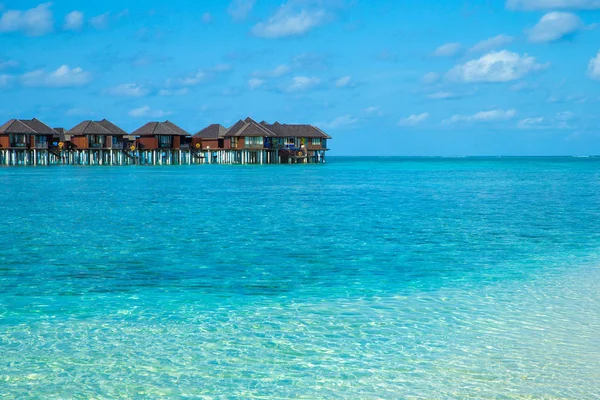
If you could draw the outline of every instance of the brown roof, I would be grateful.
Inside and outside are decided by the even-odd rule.
[[[36,131],[37,134],[43,134],[52,135],[57,133],[49,126],[45,124],[39,120],[35,118],[34,118],[30,120],[20,120]]]
[[[320,129],[312,125],[304,124],[280,124],[278,121],[273,124],[263,124],[266,128],[275,133],[277,137],[295,137],[318,138],[330,139],[332,138]]]
[[[191,136],[190,133],[181,128],[170,121],[169,122],[168,120],[164,122],[164,124],[176,132],[178,132],[179,135],[186,136]]]
[[[111,135],[111,132],[106,129],[97,123],[90,120],[86,120],[77,125],[64,133],[71,135]]]
[[[241,120],[232,126],[225,135],[225,137],[274,137],[276,133],[274,133],[264,126],[258,123],[252,119],[248,117],[243,121]]]
[[[4,125],[0,126],[0,133],[5,134],[15,133],[22,134],[36,134],[35,130],[30,127],[19,120],[13,119],[7,121]]]
[[[193,137],[198,137],[204,139],[218,139],[223,138],[228,131],[228,129],[223,126],[219,124],[212,124],[196,133]]]
[[[24,134],[28,134],[53,135],[57,133],[52,128],[35,118],[30,120],[12,119],[6,122],[4,125],[0,126],[0,133],[5,134],[13,133]]]
[[[121,135],[127,135],[127,132],[122,129],[106,119],[105,119],[98,121],[94,121],[113,134],[118,136]]]
[[[144,125],[133,132],[131,134],[135,136],[153,136],[157,135],[176,136],[189,136],[190,134],[181,128],[172,123],[168,121],[163,122],[150,122]]]

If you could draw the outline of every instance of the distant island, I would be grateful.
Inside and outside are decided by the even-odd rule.
[[[11,119],[0,127],[0,165],[178,165],[201,164],[271,164],[324,163],[328,140],[332,138],[316,126],[305,124],[290,124],[258,122],[249,117],[227,128],[219,124],[211,124],[193,135],[171,122],[149,122],[131,133],[127,132],[106,119],[96,121],[86,120],[69,129],[51,127],[37,119]]]

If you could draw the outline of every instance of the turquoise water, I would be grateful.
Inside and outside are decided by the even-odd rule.
[[[334,158],[327,165],[259,166],[81,167],[0,168],[0,394],[12,398],[138,398],[149,397],[252,398],[445,399],[450,398],[597,399],[600,391],[600,159],[368,159]]]

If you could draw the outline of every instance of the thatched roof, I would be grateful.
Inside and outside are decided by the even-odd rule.
[[[112,133],[99,124],[91,120],[87,120],[82,122],[74,127],[65,132],[66,134],[71,135],[110,135]]]
[[[57,133],[56,131],[47,125],[40,121],[35,118],[30,120],[22,119],[12,119],[6,122],[4,125],[0,126],[0,134],[8,134],[13,133],[17,134],[44,135],[53,135]]]
[[[111,122],[108,120],[104,119],[99,121],[93,121],[95,122],[110,132],[114,135],[119,136],[124,135],[122,136],[127,135],[127,132],[122,129]]]
[[[232,126],[225,135],[225,137],[273,137],[276,135],[274,133],[264,126],[261,125],[252,119],[248,117],[243,121],[241,120]]]
[[[193,137],[198,137],[204,139],[219,139],[223,138],[228,131],[228,129],[223,126],[219,124],[212,124],[196,133]]]
[[[130,134],[136,136],[153,136],[157,135],[174,136],[190,136],[190,134],[181,128],[174,124],[169,121],[163,122],[150,122],[139,128]]]

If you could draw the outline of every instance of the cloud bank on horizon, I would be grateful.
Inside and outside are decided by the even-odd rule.
[[[600,133],[597,109],[600,89],[600,0],[512,0],[475,6],[456,0],[426,7],[416,4],[346,0],[235,0],[219,3],[206,0],[188,4],[168,3],[159,0],[81,3],[8,0],[0,8],[0,92],[8,101],[0,105],[0,119],[37,117],[52,125],[70,128],[85,118],[108,117],[128,129],[135,129],[146,119],[170,118],[193,133],[211,122],[229,125],[249,115],[258,120],[315,123],[330,131],[336,140],[335,154],[436,155],[490,154],[600,154]]]

